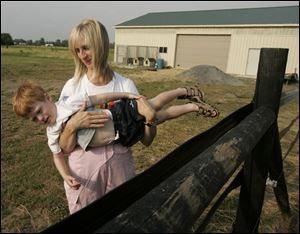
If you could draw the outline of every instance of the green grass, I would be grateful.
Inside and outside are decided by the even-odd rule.
[[[1,232],[38,232],[68,216],[67,202],[64,194],[63,181],[54,166],[51,154],[48,148],[45,127],[36,125],[16,116],[12,111],[11,100],[13,93],[24,79],[37,80],[53,97],[57,98],[64,84],[73,74],[74,67],[72,58],[66,48],[14,47],[6,49],[2,47],[1,52]],[[207,100],[213,104],[221,111],[220,119],[207,119],[191,114],[186,115],[178,119],[167,122],[159,126],[157,136],[150,147],[146,147],[139,143],[132,147],[133,151],[137,173],[144,171],[174,149],[195,135],[208,129],[222,119],[242,106],[250,102],[253,96],[255,84],[252,80],[245,80],[246,85],[238,87],[228,86],[216,86],[203,85],[206,94]],[[112,65],[117,72],[134,80],[141,94],[152,97],[162,91],[182,86],[186,86],[195,83],[190,80],[176,79],[175,75],[179,72],[174,69],[157,71],[158,72],[121,68]],[[228,202],[224,203],[208,228],[209,232],[230,232],[232,221],[235,214],[237,194],[228,196]],[[290,173],[286,173],[289,178],[288,189],[292,189],[293,199],[291,204],[297,208],[297,198],[299,187],[297,172],[299,168],[297,162],[299,154],[294,152],[286,165]],[[284,128],[299,112],[297,101],[283,107],[280,113],[279,124],[280,128]],[[263,220],[265,231],[277,221],[272,218],[272,212],[268,214],[269,207],[264,213]],[[298,124],[283,141],[283,151],[286,150],[288,144],[297,133]],[[296,87],[288,86],[283,88],[287,90]],[[112,59],[113,52],[110,52],[110,59]],[[267,196],[274,198],[272,193]],[[177,103],[183,103],[180,99]]]

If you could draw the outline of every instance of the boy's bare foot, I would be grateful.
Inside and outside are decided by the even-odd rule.
[[[138,98],[140,99],[136,99],[138,107],[138,111],[140,115],[144,116],[146,120],[146,122],[154,122],[156,119],[156,112],[145,98]]]

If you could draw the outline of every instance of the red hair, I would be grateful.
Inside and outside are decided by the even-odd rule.
[[[31,111],[32,105],[36,102],[41,101],[45,101],[46,99],[45,93],[46,95],[46,93],[42,87],[32,82],[26,81],[17,89],[17,90],[15,94],[12,99],[13,108],[14,112],[18,115],[26,118]]]

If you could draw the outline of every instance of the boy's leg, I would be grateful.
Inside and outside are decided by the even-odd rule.
[[[159,124],[167,120],[171,120],[172,119],[177,118],[185,114],[192,112],[197,112],[202,115],[206,117],[211,117],[213,118],[218,116],[219,115],[218,111],[209,105],[205,103],[200,103],[192,102],[187,104],[171,106],[165,109],[156,112],[156,117],[157,121],[155,121]]]
[[[158,111],[159,110],[167,104],[174,100],[175,99],[180,96],[186,95],[186,91],[187,92],[185,88],[179,88],[172,90],[163,92],[159,94],[153,98],[148,100],[154,110]]]
[[[177,118],[185,114],[192,112],[196,112],[199,110],[197,106],[192,103],[186,103],[188,104],[170,106],[170,107],[161,110],[156,113],[156,116],[158,124],[159,124],[167,120],[171,120],[172,119]]]
[[[146,118],[146,122],[152,122],[156,120],[156,112],[153,108],[151,104],[145,98],[141,98],[136,100],[138,109],[138,113]]]

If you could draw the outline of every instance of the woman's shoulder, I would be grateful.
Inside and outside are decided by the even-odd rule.
[[[127,80],[129,80],[129,79],[114,71],[114,78],[118,81],[123,81],[123,82]]]
[[[114,77],[116,82],[122,83],[127,84],[125,83],[130,84],[134,84],[134,82],[130,79],[123,76],[116,72],[114,72]]]
[[[115,85],[119,87],[120,88],[116,90],[118,91],[122,91],[127,92],[138,93],[137,89],[134,83],[131,79],[125,77],[116,72],[114,72],[114,76],[115,82],[114,80]]]

